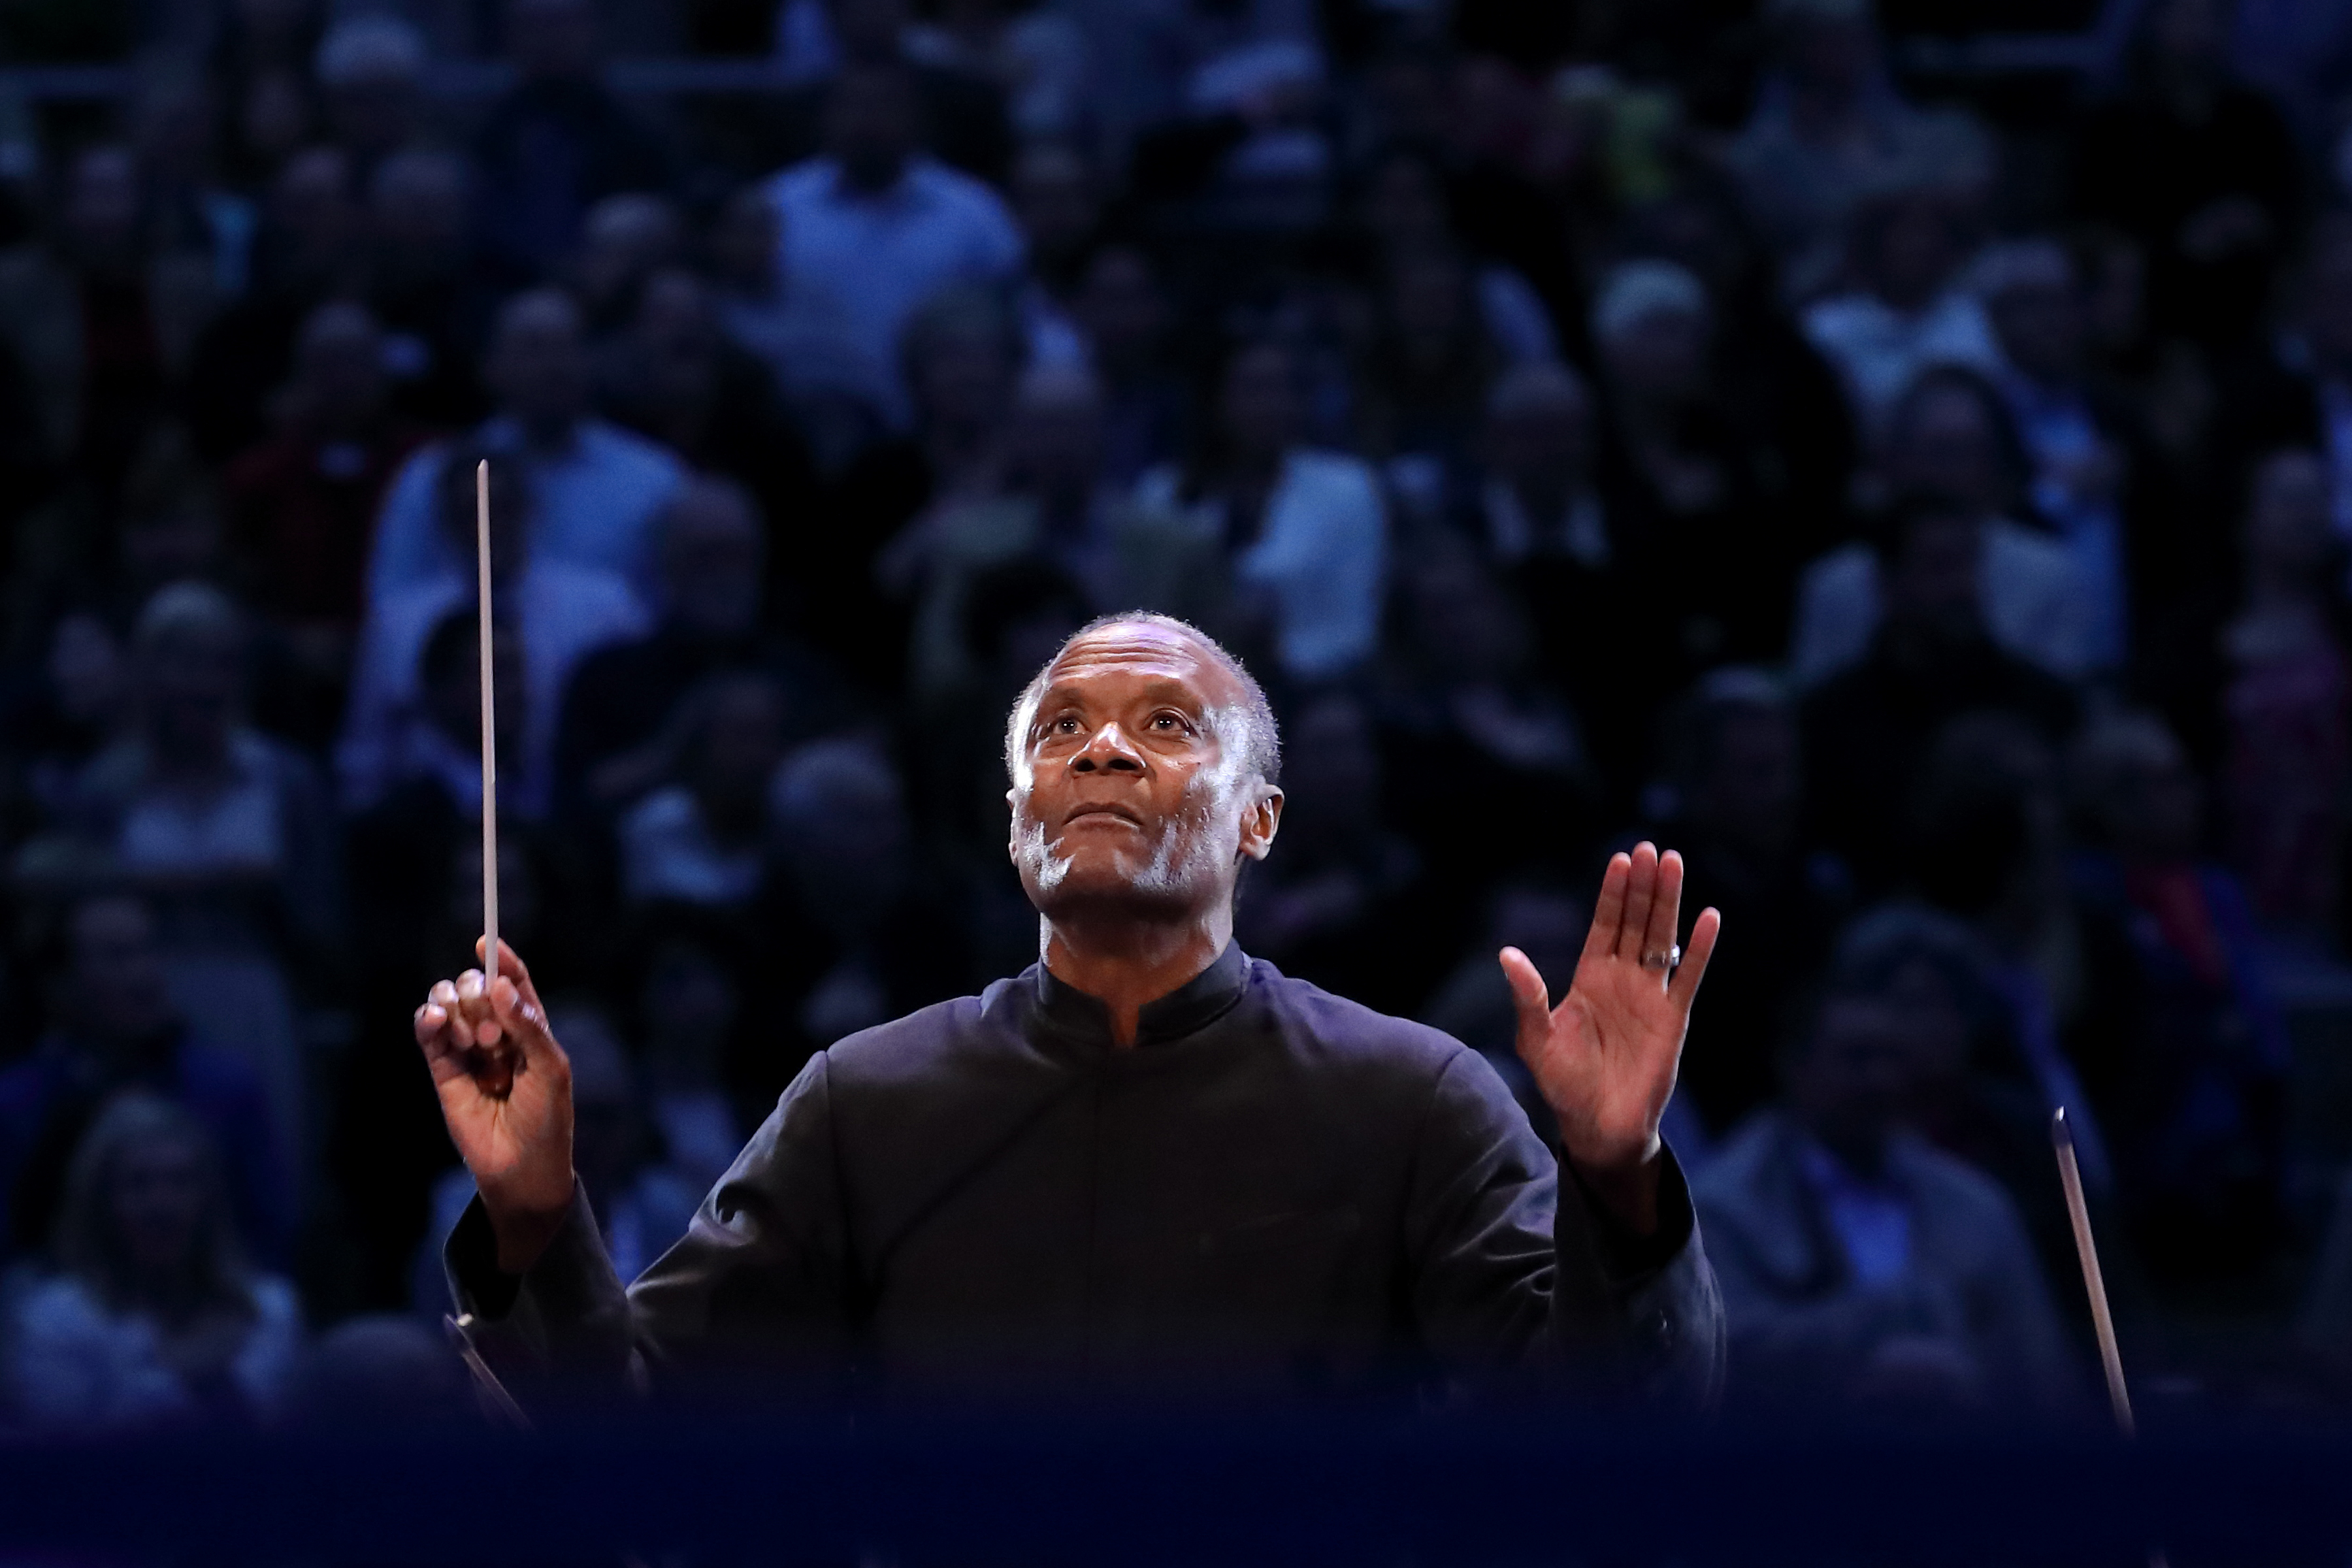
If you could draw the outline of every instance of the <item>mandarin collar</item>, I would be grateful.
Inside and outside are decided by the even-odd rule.
[[[1232,1009],[1246,988],[1250,963],[1235,942],[1229,941],[1217,958],[1202,973],[1173,992],[1144,1005],[1139,1011],[1136,1046],[1139,1047],[1170,1042],[1199,1031]],[[1042,961],[1034,967],[1034,992],[1039,1016],[1060,1031],[1081,1040],[1108,1047],[1112,1043],[1108,1008],[1100,999],[1057,979]]]

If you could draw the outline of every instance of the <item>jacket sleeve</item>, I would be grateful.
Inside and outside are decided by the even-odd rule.
[[[541,1257],[519,1279],[497,1268],[494,1237],[478,1197],[468,1206],[444,1251],[451,1289],[478,1348],[502,1377],[528,1387],[617,1391],[647,1376],[690,1384],[705,1371],[719,1369],[737,1378],[749,1367],[774,1377],[835,1381],[855,1366],[854,1310],[832,1134],[825,1054],[814,1058],[696,1213],[685,1235],[625,1290],[614,1273],[584,1194],[575,1188],[572,1212]]]
[[[1662,1153],[1659,1228],[1652,1237],[1633,1237],[1616,1223],[1545,1148],[1498,1075],[1478,1054],[1464,1049],[1439,1077],[1419,1142],[1408,1213],[1414,1304],[1423,1341],[1450,1370],[1475,1371],[1501,1348],[1516,1366],[1539,1379],[1558,1377],[1578,1391],[1627,1394],[1688,1409],[1706,1407],[1720,1393],[1725,1358],[1724,1314],[1680,1168],[1670,1151]]]

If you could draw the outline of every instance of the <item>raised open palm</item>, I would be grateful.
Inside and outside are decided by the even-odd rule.
[[[570,1205],[572,1187],[572,1104],[570,1064],[554,1037],[526,967],[502,942],[496,981],[487,984],[478,969],[436,984],[414,1017],[415,1034],[429,1067],[451,1138],[473,1177],[499,1238],[501,1267],[519,1273],[537,1256],[534,1242],[550,1233]]]
[[[1694,923],[1689,949],[1674,963],[1684,869],[1680,855],[1643,843],[1612,858],[1606,869],[1591,929],[1569,992],[1554,1008],[1542,976],[1521,951],[1507,947],[1499,956],[1518,1007],[1517,1050],[1559,1125],[1564,1151],[1579,1167],[1592,1173],[1624,1172],[1643,1165],[1658,1151],[1660,1121],[1672,1093],[1694,996],[1717,940],[1721,916],[1709,908]]]

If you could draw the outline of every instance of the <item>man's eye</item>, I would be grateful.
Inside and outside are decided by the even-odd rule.
[[[1155,716],[1151,722],[1156,729],[1181,732],[1189,731],[1190,726],[1181,716],[1174,713],[1162,713]]]

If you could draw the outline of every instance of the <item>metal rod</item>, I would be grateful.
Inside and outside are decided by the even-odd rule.
[[[2122,1366],[2108,1300],[2097,1258],[2073,1138],[2063,1107],[2053,1112],[2052,1133],[2069,1215],[2088,1297],[2108,1394],[2117,1426],[2127,1438],[2135,1434],[2135,1422]]]
[[[489,465],[487,458],[478,464],[477,473],[480,737],[483,908],[485,948],[483,969],[487,984],[496,979],[499,969],[499,874],[492,598],[488,494]]]

